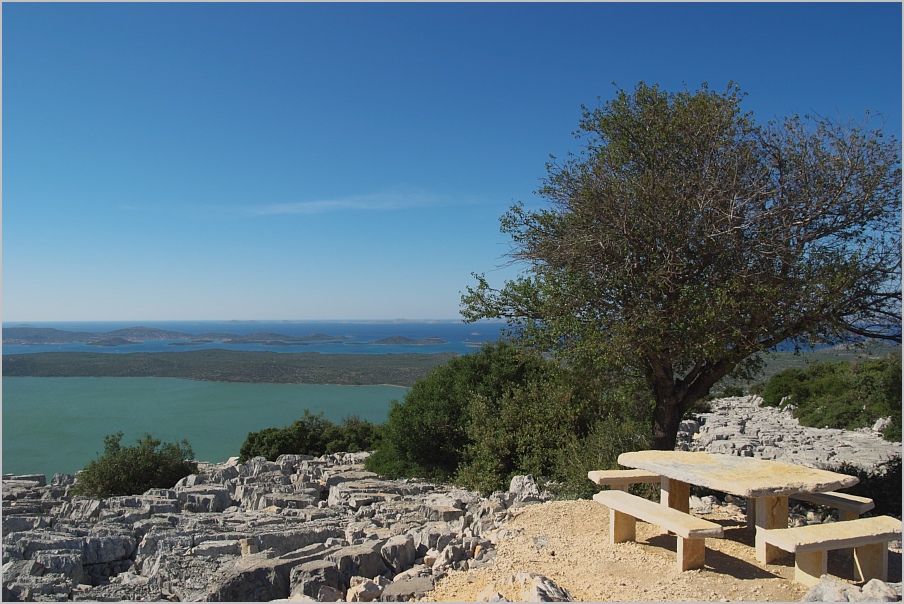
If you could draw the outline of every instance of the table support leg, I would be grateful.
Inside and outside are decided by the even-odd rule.
[[[788,528],[788,496],[765,496],[756,498],[755,507],[755,526],[767,529]],[[784,552],[773,545],[758,540],[756,547],[756,557],[759,562],[765,564],[782,556]]]
[[[795,555],[795,580],[809,587],[811,587],[819,583],[820,577],[827,573],[827,551],[816,551],[812,552],[797,552]]]
[[[703,568],[705,556],[705,539],[687,539],[677,536],[678,572],[695,569]]]
[[[888,542],[881,542],[881,543],[865,545],[854,548],[855,573],[855,579],[859,582],[865,582],[875,578],[883,581],[887,581],[888,573]]]
[[[614,509],[610,509],[610,538],[612,544],[636,540],[636,518]]]
[[[685,513],[689,513],[690,484],[663,476],[661,480],[661,504]]]

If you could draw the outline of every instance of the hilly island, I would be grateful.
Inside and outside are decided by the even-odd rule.
[[[334,336],[323,334],[311,334],[303,336],[292,336],[269,332],[260,332],[244,335],[217,332],[215,333],[191,334],[138,326],[106,332],[77,332],[48,328],[22,327],[3,328],[3,344],[50,344],[83,343],[90,345],[123,345],[150,341],[173,340],[177,343],[204,341],[202,342],[218,341],[225,344],[254,343],[277,344],[302,344],[308,342],[339,342],[350,338],[350,336]]]
[[[101,332],[70,331],[51,328],[42,328],[27,326],[3,328],[3,345],[47,345],[80,343],[92,346],[119,346],[154,341],[169,341],[169,345],[180,346],[216,342],[223,344],[258,344],[268,346],[282,346],[314,344],[348,343],[354,345],[426,345],[445,344],[446,340],[436,337],[414,339],[398,335],[369,342],[347,342],[355,336],[344,335],[340,336],[316,333],[299,336],[270,332],[256,332],[242,335],[223,332],[207,332],[199,334],[193,334],[140,326]]]
[[[283,353],[259,351],[214,350],[114,354],[83,352],[49,352],[25,354],[3,355],[2,372],[5,377],[163,377],[225,382],[360,385],[390,384],[410,387],[434,367],[445,363],[458,354],[452,353],[419,354],[415,353],[367,355],[308,353]]]

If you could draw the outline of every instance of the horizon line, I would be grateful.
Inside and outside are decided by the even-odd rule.
[[[417,319],[396,318],[392,319],[49,319],[27,320],[2,320],[2,324],[53,323],[158,323],[162,322],[225,323],[312,323],[316,322],[329,323],[421,323],[444,322],[458,322],[465,323],[464,319],[458,318],[427,318]],[[480,319],[484,322],[502,322],[502,319]]]

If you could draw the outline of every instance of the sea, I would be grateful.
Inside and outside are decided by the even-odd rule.
[[[123,431],[123,444],[132,444],[146,432],[167,443],[188,439],[198,460],[220,462],[236,455],[249,432],[291,424],[307,409],[337,423],[351,415],[376,423],[384,423],[392,400],[402,401],[408,389],[394,386],[353,386],[280,384],[217,383],[167,378],[53,378],[7,377],[2,379],[2,474],[45,474],[49,479],[57,472],[74,473],[103,452],[103,436]],[[63,351],[120,354],[132,352],[167,352],[221,348],[233,350],[359,354],[473,352],[484,343],[498,339],[504,323],[445,321],[422,322],[400,321],[369,322],[357,321],[202,321],[132,322],[59,322],[3,323],[4,328],[16,326],[46,327],[69,331],[101,333],[139,326],[197,335],[214,332],[245,335],[261,331],[290,336],[322,334],[344,338],[332,343],[320,342],[286,345],[205,343],[188,345],[185,340],[160,340],[117,346],[95,346],[79,343],[52,345],[3,345],[3,355]],[[413,340],[436,339],[431,344],[372,344],[395,335]]]
[[[59,322],[3,323],[3,328],[16,327],[52,328],[66,331],[104,333],[131,327],[146,327],[195,335],[220,332],[241,335],[263,332],[299,337],[314,334],[322,334],[344,339],[334,342],[309,342],[287,345],[272,345],[252,343],[226,344],[216,341],[200,344],[190,344],[183,340],[155,340],[119,346],[99,346],[79,343],[38,345],[32,344],[3,345],[3,354],[21,354],[43,352],[102,352],[109,353],[189,351],[222,348],[233,350],[265,350],[277,352],[314,352],[344,354],[431,353],[446,352],[469,353],[486,342],[498,339],[505,323],[494,321],[481,321],[469,324],[454,320],[422,322],[398,321],[237,321]],[[407,345],[371,344],[397,335],[413,340],[434,338],[443,342],[434,344]]]

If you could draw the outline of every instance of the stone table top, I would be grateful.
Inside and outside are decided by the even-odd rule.
[[[618,457],[618,463],[624,466],[654,472],[668,478],[744,497],[785,496],[797,493],[817,493],[850,487],[860,482],[857,477],[789,463],[728,455],[699,452],[650,450],[624,453]]]

